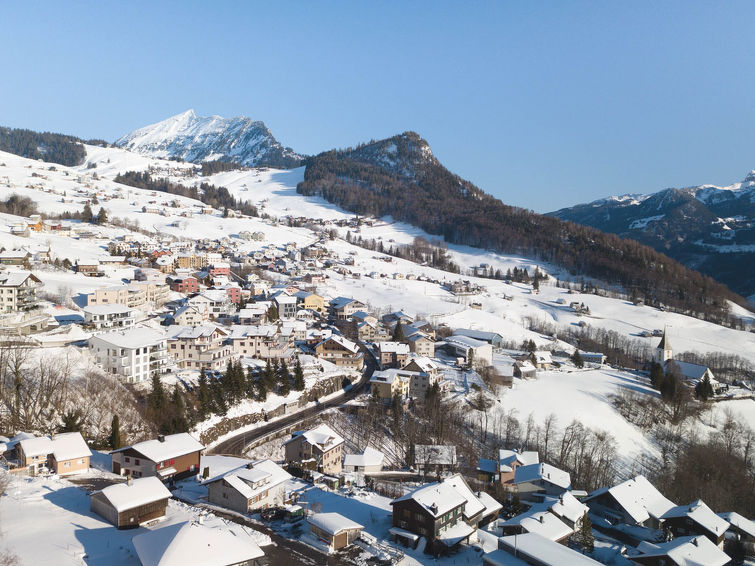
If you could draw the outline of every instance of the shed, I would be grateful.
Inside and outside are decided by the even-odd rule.
[[[129,478],[127,482],[112,485],[92,494],[90,500],[90,509],[110,522],[120,529],[127,528],[136,528],[143,523],[164,517],[171,493],[157,477],[152,476],[133,480]]]
[[[307,518],[310,528],[310,532],[335,550],[342,548],[349,545],[359,537],[364,526],[357,523],[337,513],[319,513]]]

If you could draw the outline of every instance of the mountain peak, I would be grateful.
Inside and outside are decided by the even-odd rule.
[[[178,158],[191,162],[199,162],[213,160],[229,161],[249,166],[268,166],[284,168],[299,166],[304,157],[279,143],[262,121],[255,121],[245,116],[226,118],[216,115],[205,117],[197,116],[193,108],[160,122],[139,128],[117,140],[116,145],[141,154],[163,158]]]

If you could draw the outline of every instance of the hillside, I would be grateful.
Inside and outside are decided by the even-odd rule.
[[[304,180],[297,189],[301,194],[318,196],[360,215],[389,216],[416,226],[430,234],[442,236],[446,241],[501,252],[525,255],[566,268],[572,278],[589,276],[623,288],[628,295],[643,299],[650,304],[658,304],[718,321],[726,319],[727,299],[744,305],[744,300],[720,284],[637,242],[507,205],[449,171],[435,159],[426,141],[412,131],[395,137],[339,151],[330,151],[307,159]]]
[[[192,109],[163,121],[137,129],[117,140],[116,145],[147,156],[176,159],[197,163],[218,160],[237,163],[248,166],[268,166],[280,168],[289,168],[298,166],[302,162],[302,157],[289,148],[280,144],[263,122],[244,117],[225,118],[218,116],[198,117]]]
[[[625,195],[621,197],[611,197],[555,211],[549,215],[636,240],[728,285],[733,290],[745,296],[755,295],[755,272],[741,267],[755,262],[755,170],[741,182],[725,187],[706,185],[677,189],[667,189],[651,195]]]
[[[82,164],[86,156],[86,151],[81,139],[72,136],[47,132],[42,133],[29,130],[0,127],[0,150],[31,159],[37,159],[47,162],[70,166],[74,166]]]

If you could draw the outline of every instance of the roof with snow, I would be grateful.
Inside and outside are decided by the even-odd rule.
[[[110,453],[119,452],[132,449],[143,455],[148,459],[154,462],[159,462],[195,452],[203,450],[205,447],[188,433],[180,433],[164,436],[164,440],[154,439],[141,442],[128,447],[121,448]]]
[[[132,309],[125,305],[115,303],[111,304],[96,305],[86,306],[82,308],[83,312],[96,315],[99,314],[115,314],[124,313],[132,311]]]
[[[247,562],[265,555],[257,544],[242,531],[238,534],[223,528],[211,528],[192,522],[184,522],[167,526],[134,536],[132,541],[142,566],[184,566],[188,564],[202,564],[202,566],[225,566]]]
[[[717,515],[701,500],[697,500],[687,505],[682,505],[671,508],[661,517],[664,519],[685,517],[693,521],[717,537],[721,536],[729,527],[729,523],[723,518]]]
[[[343,465],[348,466],[362,467],[367,466],[379,466],[383,464],[384,458],[384,454],[381,452],[369,446],[366,446],[362,454],[349,454],[345,455]]]
[[[421,371],[428,373],[438,369],[438,365],[429,358],[425,356],[420,356],[412,355],[407,361],[407,365],[413,362],[418,366]]]
[[[337,434],[328,425],[321,424],[316,427],[307,431],[298,431],[293,433],[292,437],[284,442],[284,445],[289,443],[296,439],[303,437],[310,445],[317,446],[323,452],[327,451],[343,443],[344,439]]]
[[[642,541],[637,548],[640,552],[640,557],[661,557],[668,556],[677,566],[722,566],[730,562],[730,558],[719,548],[705,536],[692,536],[688,537],[680,537],[668,542],[655,544]]]
[[[409,345],[404,343],[391,341],[382,341],[378,343],[378,348],[382,354],[382,352],[401,354],[409,354]]]
[[[210,337],[216,332],[226,335],[229,334],[227,330],[213,324],[203,324],[195,326],[185,326],[173,325],[167,328],[166,337],[168,340],[189,339],[205,338]]]
[[[448,512],[462,505],[466,505],[467,501],[452,485],[444,482],[436,482],[418,488],[394,500],[390,503],[393,504],[399,501],[413,500],[422,507],[435,518]]]
[[[464,336],[483,341],[487,342],[491,342],[497,339],[502,339],[502,337],[499,333],[478,330],[461,328],[454,331],[454,335],[459,336]]]
[[[130,484],[126,482],[111,485],[95,493],[99,493],[106,498],[118,513],[137,507],[165,499],[171,498],[171,493],[164,485],[161,480],[154,476],[132,479]]]
[[[450,344],[455,345],[461,346],[469,348],[477,348],[486,346],[490,345],[486,342],[472,338],[467,336],[453,335],[445,338],[445,342]]]
[[[224,480],[242,495],[248,499],[252,499],[260,493],[289,480],[292,476],[273,461],[265,459],[243,465],[227,471],[217,476],[205,480],[202,484],[209,484],[217,481]]]
[[[564,517],[573,523],[575,523],[585,515],[589,510],[588,506],[579,501],[571,492],[566,491],[557,498],[546,498],[546,502],[550,504],[549,508],[551,512],[560,517]]]
[[[134,327],[129,329],[110,332],[97,335],[90,339],[104,342],[116,348],[122,348],[131,349],[155,345],[166,339],[164,332],[145,327]]]
[[[537,506],[532,508],[527,511],[504,522],[502,526],[518,526],[529,533],[536,533],[552,541],[559,541],[575,532],[559,518],[552,513]]]
[[[332,300],[331,300],[329,304],[333,308],[337,310],[342,308],[346,306],[351,303],[356,301],[355,299],[346,297],[338,297]]]
[[[486,506],[475,494],[460,474],[455,474],[452,476],[444,479],[443,482],[453,486],[454,488],[466,501],[463,511],[463,515],[466,519],[470,519],[485,510]]]
[[[16,287],[22,285],[27,279],[31,278],[34,283],[41,283],[40,279],[30,272],[6,272],[4,273],[0,273],[0,286],[7,287]]]
[[[515,472],[514,484],[518,484],[537,481],[541,480],[564,489],[568,489],[571,485],[570,474],[551,465],[546,463],[538,463],[518,467]]]
[[[539,455],[537,451],[523,451],[503,449],[499,449],[499,455],[498,453],[500,471],[507,472],[513,471],[512,465],[516,462],[523,466],[526,465],[530,465],[539,463]]]
[[[755,539],[755,522],[735,512],[724,512],[722,513],[718,513],[718,516],[729,522],[734,527],[744,532]]]
[[[548,539],[536,533],[529,533],[522,535],[499,537],[499,548],[522,557],[527,564],[535,562],[543,566],[599,566],[600,563],[563,545]]]
[[[338,513],[330,512],[332,513],[317,513],[307,518],[308,523],[334,536],[341,532],[346,530],[363,529],[363,525],[357,523]]]
[[[318,346],[325,343],[329,341],[335,342],[347,350],[353,353],[358,353],[359,349],[358,345],[354,342],[342,336],[337,335],[333,335],[328,338],[322,341]]]
[[[694,381],[700,381],[709,370],[708,366],[693,363],[675,360],[667,360],[664,367],[665,371],[669,371],[675,364],[678,368],[682,377],[687,380]],[[712,384],[716,382],[716,379],[711,379]]]
[[[47,436],[23,439],[19,443],[26,457],[35,456],[46,456],[52,454],[57,462],[79,458],[90,457],[92,453],[83,438],[79,432],[70,432],[68,433],[59,433],[52,438]]]
[[[586,502],[605,493],[609,493],[637,523],[643,523],[651,517],[659,519],[676,505],[662,495],[644,476],[639,475],[635,477],[610,488],[602,488],[592,493],[586,498]]]

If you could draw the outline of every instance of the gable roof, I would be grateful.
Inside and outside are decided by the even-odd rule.
[[[363,529],[364,526],[355,522],[340,514],[331,512],[332,513],[317,513],[308,517],[307,522],[331,535],[336,535],[344,530]]]
[[[304,438],[310,444],[319,448],[324,452],[329,450],[343,443],[345,440],[336,433],[328,426],[323,423],[314,428],[306,431],[298,431],[293,433],[292,437],[282,443],[285,445],[299,438]]]
[[[585,503],[607,492],[611,495],[632,518],[636,523],[642,523],[651,517],[659,519],[668,511],[676,505],[662,495],[644,476],[639,475],[635,477],[610,488],[602,488],[590,494],[585,500]]]
[[[111,485],[95,493],[99,493],[108,500],[118,513],[137,507],[165,499],[171,498],[171,493],[164,485],[160,479],[154,476],[132,479],[130,484],[126,482]]]
[[[570,474],[551,465],[546,463],[536,463],[518,467],[515,472],[514,484],[532,482],[542,480],[564,489],[568,489],[571,485]]]
[[[558,517],[546,509],[541,505],[531,507],[528,511],[527,511],[508,520],[503,523],[504,526],[518,526],[529,533],[536,533],[552,541],[559,541],[573,533],[573,529],[568,526]]]
[[[452,485],[444,482],[436,482],[418,488],[402,496],[391,501],[391,505],[400,501],[413,500],[432,516],[436,518],[450,511],[459,506],[466,505],[467,501]]]
[[[147,440],[127,447],[112,451],[110,454],[131,449],[135,450],[153,462],[158,462],[199,451],[204,450],[204,446],[187,433],[179,433],[165,436],[163,441],[156,439]]]
[[[724,512],[722,513],[718,513],[718,516],[726,520],[734,527],[746,533],[755,539],[755,521],[750,520],[743,516],[735,512]]]
[[[362,454],[349,454],[345,455],[343,465],[346,466],[375,466],[382,465],[384,461],[384,454],[381,452],[369,446],[366,446]]]
[[[705,536],[692,536],[688,537],[680,537],[668,542],[654,544],[642,541],[637,548],[641,553],[640,557],[657,557],[668,556],[679,566],[723,566],[729,563],[730,559],[727,555]]]
[[[249,537],[243,534],[237,535],[232,531],[224,528],[210,528],[193,522],[184,522],[167,526],[134,536],[132,541],[142,566],[184,566],[188,564],[202,564],[202,566],[226,566],[245,562],[264,555],[258,545]]]
[[[208,479],[202,482],[205,485],[219,481],[224,480],[246,498],[251,499],[260,493],[289,480],[292,476],[272,460],[264,459],[246,464],[227,471],[217,476]]]
[[[672,508],[662,515],[662,519],[686,517],[690,519],[717,537],[720,537],[729,527],[729,523],[723,518],[717,515],[701,500],[697,500],[687,505],[681,505]]]
[[[565,546],[550,540],[536,533],[529,533],[522,535],[503,536],[499,538],[499,548],[517,556],[522,556],[528,564],[533,559],[543,566],[599,566],[600,563]]]
[[[42,456],[53,455],[56,461],[61,461],[87,457],[91,457],[91,451],[79,432],[70,432],[68,433],[59,433],[53,438],[45,436],[32,438],[23,439],[18,443],[21,447],[25,456]]]

